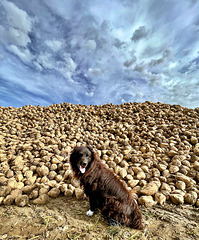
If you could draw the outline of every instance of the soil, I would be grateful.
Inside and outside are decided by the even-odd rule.
[[[50,240],[77,239],[75,240],[84,239],[88,240],[91,239],[152,239],[160,240],[167,239],[184,240],[199,239],[199,209],[194,207],[185,205],[177,206],[168,204],[164,206],[155,206],[151,208],[147,208],[141,207],[144,221],[147,225],[146,232],[136,230],[121,226],[109,226],[99,211],[91,217],[86,216],[85,212],[89,209],[89,204],[87,200],[78,201],[77,199],[73,198],[70,199],[60,195],[58,198],[52,199],[45,205],[35,205],[31,204],[25,207],[21,208],[14,205],[8,206],[0,206],[0,239],[9,239]]]

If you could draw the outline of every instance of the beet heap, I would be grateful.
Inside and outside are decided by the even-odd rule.
[[[79,183],[73,176],[68,161],[69,155],[74,146],[90,145],[97,151],[101,158],[120,178],[124,180],[140,204],[150,206],[157,203],[162,205],[167,201],[176,204],[189,204],[199,206],[199,108],[193,109],[184,108],[178,105],[171,105],[159,103],[147,102],[143,103],[127,103],[119,105],[108,104],[97,106],[76,105],[65,103],[45,107],[35,106],[25,106],[21,108],[0,107],[0,204],[8,205],[14,203],[19,206],[24,206],[30,202],[37,204],[44,204],[52,197],[56,197],[62,192],[68,197],[74,195],[79,199],[85,198],[84,191],[80,188]]]

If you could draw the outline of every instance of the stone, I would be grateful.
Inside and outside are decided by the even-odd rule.
[[[159,163],[161,164],[158,164],[157,169],[158,167],[159,171],[163,171],[167,169],[167,166],[163,164]]]
[[[46,186],[39,189],[39,195],[47,194],[49,190],[49,186]]]
[[[178,154],[176,151],[172,150],[171,149],[168,153],[169,158],[170,157],[173,157]]]
[[[20,189],[22,189],[24,187],[24,183],[22,182],[16,182],[15,187],[15,188]]]
[[[197,143],[194,148],[193,151],[198,157],[199,155],[199,143]]]
[[[157,168],[153,168],[152,171],[153,177],[160,177],[160,172]]]
[[[15,179],[19,182],[21,182],[23,179],[24,178],[22,173],[19,173],[15,175]]]
[[[40,176],[47,176],[49,174],[49,170],[48,167],[47,167],[43,165],[43,166],[38,168],[37,171]]]
[[[56,187],[52,188],[48,193],[48,197],[49,196],[53,198],[55,198],[60,194],[60,190],[57,188]]]
[[[38,194],[38,189],[37,188],[35,189],[29,194],[29,198],[32,199],[33,199],[37,198],[39,193]]]
[[[33,185],[27,185],[29,186],[25,186],[22,188],[22,192],[26,194],[28,194],[37,186]]]
[[[142,196],[138,199],[138,203],[141,205],[143,205],[148,208],[149,207],[151,207],[157,203],[154,201],[152,196]]]
[[[29,201],[29,199],[27,195],[20,195],[16,197],[15,200],[16,205],[20,207],[23,207],[27,205]]]
[[[46,204],[49,200],[49,196],[46,194],[44,194],[38,197],[38,198],[33,200],[33,204],[37,204],[42,205]]]
[[[131,188],[134,188],[139,182],[139,180],[130,180],[129,179],[128,184]]]
[[[179,167],[175,165],[171,165],[169,168],[169,172],[172,174],[178,172],[179,171]]]
[[[186,186],[185,182],[181,181],[177,181],[176,184],[175,184],[177,188],[181,190],[185,190]]]
[[[190,184],[191,180],[191,178],[187,176],[183,175],[185,174],[178,173],[177,175],[176,173],[176,180],[179,180],[185,182],[186,185]]]
[[[141,168],[144,172],[149,173],[149,169],[146,165],[142,165],[144,166],[141,166]]]
[[[83,189],[77,188],[76,188],[74,192],[75,192],[75,195],[78,200],[80,200],[84,198],[84,193]]]
[[[33,174],[33,171],[29,170],[25,172],[24,175],[27,179],[32,178]]]
[[[143,171],[139,171],[136,176],[136,178],[139,180],[147,178],[146,177],[145,173]]]
[[[64,191],[64,195],[67,197],[72,197],[73,195],[73,190],[71,189],[67,189]]]
[[[51,181],[52,180],[56,177],[57,173],[54,171],[50,171],[48,175],[48,177]]]
[[[161,193],[165,196],[167,201],[170,199],[170,192],[169,192],[166,190],[161,190]]]
[[[7,205],[11,205],[14,201],[14,197],[11,195],[9,195],[5,197],[3,201],[4,204]]]
[[[191,140],[190,140],[192,144],[197,144],[198,143],[198,139],[196,137],[192,136],[191,135]]]
[[[139,186],[143,187],[144,186],[147,184],[147,181],[143,179],[141,180],[139,180]]]
[[[193,165],[193,168],[197,171],[199,171],[199,162],[197,161],[195,161]]]
[[[127,176],[127,172],[125,168],[121,168],[119,172],[120,176],[123,178],[125,178]]]
[[[11,191],[11,188],[7,186],[0,186],[0,197],[4,197],[8,195]]]
[[[158,192],[159,187],[161,187],[158,185],[160,184],[154,181],[153,183],[153,181],[148,183],[141,189],[140,193],[144,195],[151,196],[149,195],[153,195]]]
[[[80,180],[75,178],[72,178],[71,180],[71,184],[75,187],[77,188],[80,187]]]
[[[165,205],[164,204],[166,201],[166,196],[162,193],[159,192],[155,194],[155,201],[161,205]]]
[[[196,203],[197,199],[197,193],[193,191],[192,192],[186,193],[184,197],[184,202],[188,204],[193,205]]]
[[[170,173],[168,169],[164,170],[163,169],[162,176],[168,178],[170,175]]]
[[[4,197],[0,197],[0,205],[4,204],[3,203]]]
[[[133,195],[133,193],[138,194],[140,193],[141,187],[137,185],[138,186],[136,186],[130,191]]]
[[[173,194],[179,194],[183,196],[184,197],[186,192],[179,189],[175,189],[170,193]]]
[[[171,202],[177,205],[179,204],[183,204],[184,202],[184,197],[182,195],[178,194],[170,194],[170,196]]]
[[[6,173],[6,177],[9,178],[13,177],[14,176],[14,172],[13,171],[9,169]]]
[[[15,189],[11,191],[10,195],[12,195],[16,200],[16,197],[22,194],[22,190],[20,189]]]

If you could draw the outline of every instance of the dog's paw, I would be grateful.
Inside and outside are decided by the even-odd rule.
[[[112,218],[108,218],[108,223],[111,227],[112,226],[120,225],[118,221]]]
[[[86,213],[87,216],[91,217],[94,213],[94,212],[89,209]]]

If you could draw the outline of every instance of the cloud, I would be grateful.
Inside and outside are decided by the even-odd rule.
[[[68,79],[66,80],[73,81],[72,76],[75,71],[77,66],[76,64],[71,57],[70,54],[64,53],[61,59],[59,60],[57,60],[54,56],[53,54],[47,53],[40,53],[40,54],[37,58],[34,63],[40,70],[54,70],[58,72]]]
[[[19,29],[17,29],[10,27],[7,29],[0,25],[0,35],[2,36],[0,40],[0,41],[6,45],[8,44],[12,44],[23,47],[26,47],[28,43],[32,42],[31,41],[29,37],[29,36]]]
[[[163,52],[163,56],[157,59],[153,59],[149,62],[149,66],[154,66],[159,65],[163,63],[168,60],[169,55],[170,57],[171,51],[168,49],[167,49]]]
[[[58,50],[62,49],[63,45],[63,41],[52,39],[54,40],[47,40],[46,39],[45,44],[55,52],[60,51]]]
[[[22,62],[26,64],[33,60],[33,56],[32,55],[28,49],[23,49],[23,48],[21,49],[18,47],[14,45],[9,45],[7,48],[9,51],[18,57],[19,57],[19,58]]]
[[[124,62],[124,66],[129,67],[133,65],[136,61],[137,60],[136,56],[132,56],[132,57]]]
[[[7,19],[9,25],[14,28],[19,29],[25,33],[28,34],[31,30],[31,20],[29,16],[28,16],[26,12],[20,9],[13,3],[8,1],[2,0],[1,3],[6,11],[6,15]]]
[[[135,42],[140,40],[141,39],[146,38],[148,36],[149,32],[149,30],[147,30],[145,26],[140,26],[138,29],[137,28],[133,34],[132,39],[131,37],[132,41],[136,41]]]
[[[96,44],[95,40],[89,40],[85,42],[84,46],[89,50],[95,50],[96,48]]]
[[[2,0],[1,3],[3,6],[5,11],[6,19],[7,19],[6,24],[7,26],[0,25],[0,32],[2,37],[1,40],[4,44],[8,43],[9,44],[17,44],[15,45],[26,47],[28,43],[32,42],[31,41],[28,35],[28,34],[31,30],[32,22],[31,18],[28,16],[26,12],[20,9],[13,3],[8,1]]]
[[[0,104],[4,104],[10,100],[13,106],[29,104],[49,104],[67,101],[72,103],[93,104],[101,104],[109,102],[119,104],[124,101],[141,101],[150,100],[182,105],[194,108],[199,104],[198,76],[199,72],[198,58],[199,44],[197,40],[198,28],[198,15],[199,1],[187,1],[148,1],[144,4],[141,0],[135,1],[128,0],[109,2],[90,0],[86,4],[82,1],[65,0],[61,1],[45,0],[41,1],[29,0],[27,5],[26,0],[1,0],[0,5],[0,50],[1,54],[0,63],[0,77],[6,85],[0,88]],[[11,97],[6,99],[6,95]]]

